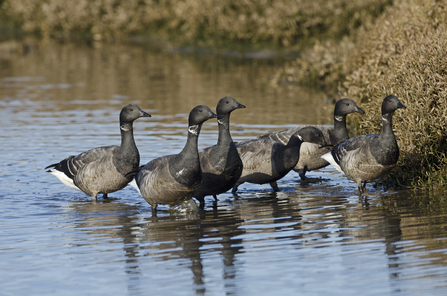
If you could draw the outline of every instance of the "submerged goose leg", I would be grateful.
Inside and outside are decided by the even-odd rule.
[[[214,193],[213,197],[216,203],[218,201],[216,193],[215,195]]]
[[[236,183],[233,188],[232,190],[232,194],[235,195],[237,195],[238,186],[241,184],[237,183]]]
[[[270,183],[270,185],[273,189],[276,193],[277,192],[280,191],[276,182],[277,181],[274,181]]]
[[[107,193],[103,193],[103,199],[108,199],[108,194]]]
[[[360,180],[356,182],[358,187],[359,193],[359,197],[362,197],[364,192],[364,187],[362,185],[362,180]]]
[[[305,175],[306,171],[305,169],[298,169],[297,171],[299,175],[301,180],[305,180],[308,179]]]

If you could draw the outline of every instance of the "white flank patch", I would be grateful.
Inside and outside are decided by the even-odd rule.
[[[128,185],[129,185],[137,190],[140,195],[141,195],[141,193],[137,184],[134,178]]]
[[[62,172],[58,170],[54,169],[52,169],[48,172],[55,176],[65,185],[71,188],[76,189],[80,191],[83,191],[77,187],[74,183],[73,180],[66,175]]]
[[[344,173],[340,166],[337,164],[332,155],[331,152],[329,152],[325,154],[320,157],[322,158],[328,162],[336,169],[342,173],[344,174]]]

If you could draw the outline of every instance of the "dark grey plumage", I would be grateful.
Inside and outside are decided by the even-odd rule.
[[[233,97],[225,97],[220,99],[217,105],[216,111],[218,118],[218,124],[219,132],[217,144],[213,146],[199,151],[200,161],[202,172],[202,182],[199,190],[193,195],[200,203],[203,208],[205,196],[209,195],[213,195],[214,199],[217,200],[217,195],[225,192],[231,189],[238,180],[242,172],[243,167],[241,158],[231,137],[229,127],[229,120],[231,112],[240,108],[245,108],[245,106],[239,103]]]
[[[346,116],[352,112],[364,113],[364,111],[358,107],[354,101],[346,98],[340,100],[335,104],[334,111],[334,127],[315,126],[322,131],[327,145],[333,146],[346,140],[350,138],[349,137],[346,125]],[[293,170],[299,173],[300,177],[302,180],[306,179],[305,175],[307,171],[320,169],[330,164],[327,161],[321,158],[322,155],[328,153],[331,149],[328,147],[320,147],[313,143],[306,142],[301,145],[299,161]],[[296,127],[277,132],[272,132],[264,134],[259,138],[269,138],[286,145],[292,135],[304,127]]]
[[[202,173],[200,166],[198,151],[198,139],[203,122],[211,118],[218,117],[207,106],[201,105],[194,108],[189,115],[189,124],[187,141],[182,151],[178,154],[165,156],[152,160],[139,170],[135,178],[140,193],[151,206],[153,210],[156,210],[158,204],[167,204],[171,205],[192,198],[193,193],[197,191],[200,186],[202,179]]]
[[[54,175],[64,184],[72,188],[82,191],[96,200],[99,193],[103,194],[104,198],[107,198],[107,194],[124,188],[133,178],[130,173],[139,167],[140,156],[133,137],[133,123],[137,118],[144,117],[150,117],[150,115],[142,110],[138,105],[126,105],[121,111],[120,116],[121,146],[108,146],[95,148],[84,152],[76,156],[71,156],[59,162],[46,167],[45,169],[53,168],[47,171]]]
[[[300,155],[300,148],[304,142],[310,142],[319,145],[326,145],[322,131],[313,126],[309,126],[301,129],[296,132],[290,138],[286,146],[273,140],[265,138],[260,138],[238,143],[236,145],[243,162],[243,171],[240,178],[233,188],[232,192],[236,193],[238,186],[244,182],[248,182],[258,184],[270,183],[271,187],[276,191],[279,191],[276,181],[282,178],[295,166],[299,159]]]
[[[338,170],[345,174],[348,178],[356,182],[361,197],[365,189],[366,182],[378,178],[382,177],[389,173],[398,161],[399,154],[399,150],[395,136],[392,127],[392,117],[395,111],[400,108],[407,109],[395,95],[389,95],[384,100],[382,104],[382,129],[380,135],[374,134],[362,135],[354,137],[337,145],[328,153],[322,156],[326,160],[334,166]],[[362,187],[362,180],[364,182]]]

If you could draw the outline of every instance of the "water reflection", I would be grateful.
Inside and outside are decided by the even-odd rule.
[[[272,87],[270,81],[275,71],[282,63],[269,60],[249,60],[210,56],[183,55],[173,54],[162,51],[149,51],[148,47],[117,44],[107,44],[95,48],[73,44],[39,43],[33,52],[24,56],[20,55],[21,43],[12,41],[0,44],[1,64],[6,65],[0,68],[0,86],[8,97],[26,98],[33,102],[44,102],[39,111],[46,110],[49,105],[53,109],[62,111],[84,109],[94,110],[116,108],[131,103],[137,104],[153,113],[163,115],[188,114],[192,106],[204,104],[214,108],[219,99],[228,95],[243,101],[247,107],[247,113],[232,115],[232,122],[243,124],[325,124],[331,121],[332,104],[328,104],[325,93],[296,88],[292,91]],[[157,117],[157,122],[166,122],[163,117]]]

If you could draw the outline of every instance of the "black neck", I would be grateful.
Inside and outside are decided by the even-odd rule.
[[[299,158],[300,149],[301,145],[303,142],[298,136],[294,134],[289,140],[289,141],[285,147],[285,154],[284,154],[286,162],[291,163],[289,164],[295,166]]]
[[[399,150],[396,139],[393,132],[392,127],[392,119],[393,113],[382,114],[382,129],[377,141],[371,146],[371,152],[374,157],[380,164],[385,165],[392,165],[396,163],[398,159],[399,155]]]
[[[188,132],[187,141],[182,151],[178,154],[170,158],[169,163],[169,167],[170,173],[176,180],[178,182],[186,186],[189,186],[196,183],[201,181],[201,173],[199,157],[198,150],[198,139],[202,124],[198,125],[188,126]],[[185,168],[187,171],[179,175],[178,172],[183,171]]]
[[[334,145],[347,140],[349,137],[346,125],[346,115],[334,115],[334,128],[330,136],[331,144]]]
[[[393,113],[389,113],[387,114],[383,114],[382,117],[382,127],[381,132],[379,136],[379,140],[380,138],[382,142],[383,141],[387,139],[391,139],[395,141],[395,138],[394,133],[392,127],[392,121]]]
[[[201,127],[201,125],[197,125],[193,126],[189,126],[188,128],[188,132],[187,141],[183,149],[179,154],[180,155],[193,155],[198,154],[198,138],[200,133]]]
[[[132,122],[128,123],[120,123],[121,139],[121,144],[119,148],[119,152],[117,157],[115,161],[118,168],[123,171],[120,173],[126,174],[130,171],[137,169],[139,165],[140,160],[140,156],[134,140]]]
[[[231,135],[229,129],[229,122],[230,114],[225,114],[227,115],[219,116],[218,119],[218,131],[219,129],[218,140],[217,145],[229,145],[232,141]]]

